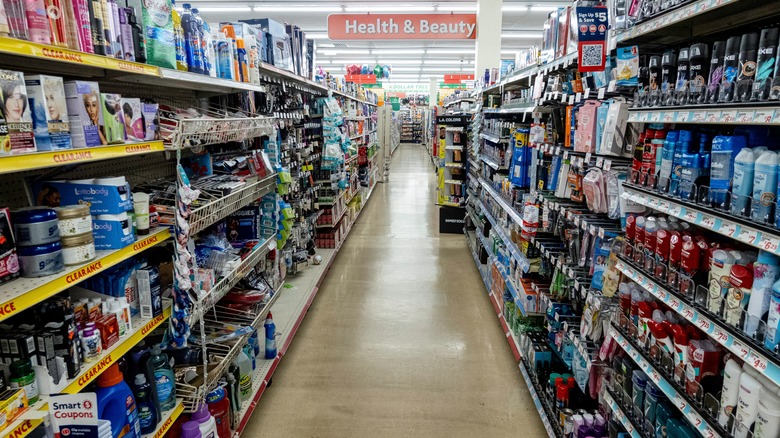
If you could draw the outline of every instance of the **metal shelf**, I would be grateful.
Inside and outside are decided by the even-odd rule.
[[[202,231],[206,228],[240,209],[250,204],[275,188],[277,175],[275,173],[258,181],[247,184],[243,187],[225,196],[194,208],[190,218],[190,234],[194,235]]]
[[[479,182],[482,186],[498,203],[518,225],[522,225],[523,221],[520,215],[504,198],[497,193],[489,183],[480,177]]]
[[[480,137],[493,143],[498,143],[507,142],[509,141],[509,137],[501,137],[493,135],[486,133],[479,133]]]
[[[60,292],[89,278],[104,272],[113,266],[167,240],[172,236],[168,228],[158,228],[149,235],[139,237],[134,244],[118,250],[98,251],[95,260],[85,264],[73,267],[69,267],[59,273],[39,278],[19,278],[0,285],[0,321],[7,319]]]
[[[514,242],[508,236],[501,225],[496,220],[486,207],[482,201],[478,199],[476,204],[481,209],[482,213],[492,225],[492,228],[499,236],[502,239],[512,255],[520,264],[520,266],[524,272],[528,273],[530,269],[530,263],[526,256],[522,253]]]
[[[542,404],[542,401],[538,392],[528,371],[525,361],[521,359],[519,362],[519,368],[533,400],[535,406],[547,433],[550,438],[559,438],[559,437],[552,425],[551,421],[546,412],[546,410]]]
[[[633,423],[631,419],[627,416],[616,402],[608,390],[604,389],[602,393],[602,398],[609,408],[619,423],[621,423],[631,438],[644,438],[644,436]]]
[[[481,161],[485,162],[487,165],[495,170],[505,170],[509,169],[506,166],[500,165],[493,159],[483,154],[480,154],[480,157]]]
[[[718,104],[677,107],[643,108],[630,109],[628,121],[635,123],[669,123],[694,124],[744,125],[748,124],[769,125],[780,125],[780,105],[776,102],[769,102],[765,105],[753,103],[739,104]]]

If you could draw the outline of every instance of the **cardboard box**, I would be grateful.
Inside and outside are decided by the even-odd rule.
[[[71,81],[64,84],[65,89],[66,103],[70,125],[72,144],[74,148],[92,147],[107,144],[102,130],[103,120],[99,87],[97,82],[79,81]]]
[[[28,400],[24,389],[21,388],[17,389],[10,389],[0,393],[0,429],[4,428],[14,421],[22,413],[28,408]]]
[[[0,70],[0,134],[0,155],[28,153],[36,152],[36,147],[32,124],[32,118],[28,100],[28,94],[23,73],[9,70]],[[4,124],[6,129],[2,128]]]
[[[20,267],[18,258],[16,252],[15,238],[13,234],[13,230],[10,218],[10,210],[7,208],[0,208],[0,283],[14,279],[20,275],[19,269]]]
[[[121,101],[121,95],[113,93],[100,93],[101,97],[101,102],[103,114],[103,133],[108,144],[120,144],[125,142],[125,124]]]
[[[52,181],[48,182],[42,182],[34,185],[34,191],[38,205],[46,206],[54,208],[58,206],[84,204],[90,205],[90,211],[91,215],[120,214],[132,210],[133,206],[132,201],[128,195],[123,200],[118,186],[91,184],[80,184],[65,182]],[[50,201],[58,199],[58,205],[51,205]],[[129,185],[125,185],[125,193],[130,193]]]
[[[69,124],[63,80],[59,77],[43,75],[33,75],[25,78],[28,95],[28,100],[30,104],[37,151],[45,151],[67,149],[71,149],[71,141]]]
[[[287,34],[285,25],[268,18],[259,19],[240,20],[240,22],[256,26],[262,31],[267,33],[267,40],[269,58],[269,62],[275,66],[290,71],[294,71],[292,59],[292,54],[290,38]]]
[[[142,105],[140,99],[136,98],[121,98],[121,103],[124,126],[125,134],[125,140],[132,142],[142,141],[146,138],[144,120],[142,112]]]

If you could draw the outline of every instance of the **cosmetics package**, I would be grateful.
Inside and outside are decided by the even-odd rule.
[[[142,105],[140,99],[136,98],[121,98],[122,112],[125,134],[125,139],[128,141],[140,141],[145,139],[145,130],[142,109]]]
[[[107,144],[101,127],[103,123],[103,112],[101,108],[99,87],[97,82],[79,81],[73,81],[64,83],[67,109],[70,125],[72,145],[75,148],[81,148],[97,146]]]
[[[87,5],[90,18],[91,34],[93,53],[101,55],[106,55],[108,52],[107,45],[104,34],[103,15],[103,6],[100,0],[85,0]]]
[[[100,93],[103,116],[103,128],[105,137],[107,144],[112,144],[123,143],[125,140],[125,125],[124,116],[121,103],[121,95],[113,93]]]
[[[9,70],[0,70],[0,155],[36,152],[36,147],[32,124],[32,117],[29,105],[25,80],[23,73]]]
[[[26,84],[28,92],[28,99],[31,109],[37,150],[44,151],[66,149],[71,149],[71,141],[70,132],[63,81],[61,77],[41,75],[26,76]]]

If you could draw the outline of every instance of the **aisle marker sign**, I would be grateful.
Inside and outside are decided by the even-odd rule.
[[[375,14],[329,14],[328,19],[328,37],[332,40],[395,40],[399,39],[418,40],[449,39],[463,40],[476,39],[477,31],[476,14]]]
[[[82,393],[71,395],[52,395],[48,401],[49,413],[51,414],[53,431],[55,438],[65,437],[74,438],[98,438],[98,426],[97,395],[94,393]]]

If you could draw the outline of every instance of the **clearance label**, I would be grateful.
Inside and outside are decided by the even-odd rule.
[[[140,74],[158,76],[160,75],[158,67],[150,65],[126,61],[119,59],[86,53],[52,46],[24,42],[5,37],[0,39],[0,50],[17,54],[22,54],[36,57],[101,68]]]
[[[127,156],[165,151],[162,141],[151,142],[81,149],[75,149],[0,157],[0,173],[15,172],[26,170],[79,163],[120,158]]]
[[[22,422],[10,432],[6,436],[6,438],[21,438],[27,436],[31,432],[44,421],[42,420],[33,420],[27,419]]]

